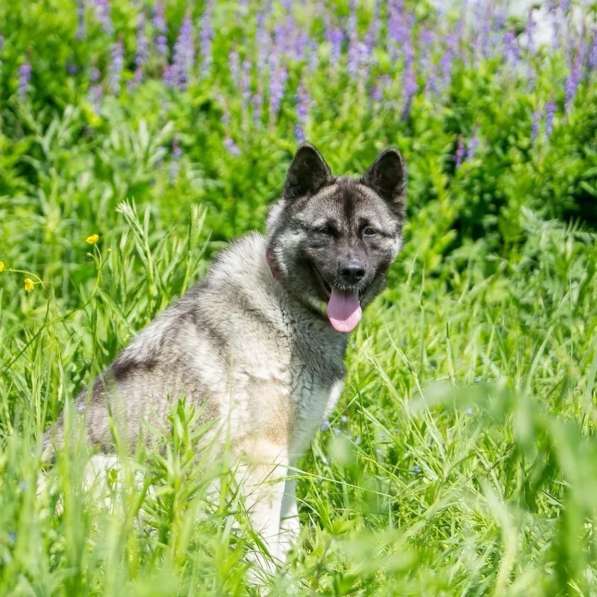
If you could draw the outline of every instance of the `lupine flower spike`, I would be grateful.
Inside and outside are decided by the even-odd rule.
[[[135,61],[135,73],[134,80],[136,84],[141,82],[143,75],[143,70],[148,58],[148,45],[145,27],[146,26],[145,15],[143,11],[141,11],[138,18],[136,44],[137,42]]]
[[[187,13],[183,21],[174,49],[174,57],[172,67],[172,77],[175,84],[182,90],[187,88],[194,62],[194,53],[193,30],[190,13]]]
[[[155,47],[158,53],[163,57],[167,57],[168,53],[167,34],[167,27],[166,23],[163,3],[161,0],[157,0],[154,10],[153,21],[153,26],[156,32],[155,41]]]
[[[24,99],[28,92],[31,79],[32,68],[30,62],[26,61],[27,62],[23,62],[19,68],[18,94],[21,99]]]

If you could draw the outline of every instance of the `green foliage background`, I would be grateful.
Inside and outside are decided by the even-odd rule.
[[[520,595],[596,595],[597,449],[596,439],[597,309],[595,202],[597,95],[593,71],[584,79],[569,110],[564,107],[566,61],[562,53],[537,52],[534,86],[494,56],[473,65],[459,60],[444,98],[417,92],[408,119],[401,118],[399,64],[394,64],[382,46],[375,49],[375,71],[395,80],[382,102],[370,102],[367,84],[331,64],[329,44],[318,45],[319,66],[307,76],[312,102],[306,131],[336,172],[361,173],[385,145],[400,147],[409,168],[409,210],[404,249],[392,272],[389,288],[371,308],[351,340],[347,388],[328,429],[320,433],[298,471],[302,536],[289,564],[269,581],[273,594]],[[278,195],[295,146],[295,94],[306,65],[292,62],[280,114],[256,123],[228,72],[229,50],[238,47],[242,57],[254,55],[254,17],[261,5],[251,2],[247,19],[238,19],[236,2],[217,3],[214,15],[213,65],[208,77],[195,77],[185,91],[169,88],[160,80],[161,62],[151,56],[142,85],[132,88],[137,3],[118,0],[111,3],[113,24],[126,49],[121,93],[104,97],[99,110],[90,99],[89,68],[109,69],[110,41],[88,9],[86,39],[77,40],[75,3],[55,0],[0,5],[0,259],[0,557],[0,591],[13,595],[85,594],[146,595],[254,593],[243,555],[256,545],[226,470],[194,460],[192,412],[181,406],[172,413],[172,430],[165,451],[140,455],[136,466],[152,484],[139,489],[131,469],[107,505],[81,489],[85,450],[74,441],[48,472],[40,473],[40,437],[73,396],[111,361],[132,336],[205,272],[214,253],[235,236],[262,227],[268,204]],[[532,115],[553,98],[557,107],[553,132],[532,138]],[[171,46],[188,5],[182,0],[166,4]],[[295,7],[297,21],[323,39],[313,3]],[[478,149],[457,168],[453,158],[459,139],[478,137]],[[417,22],[441,27],[441,19],[425,3],[415,3]],[[19,65],[32,62],[32,79],[25,98],[18,93]],[[373,18],[372,3],[359,4],[358,25],[364,31]],[[218,500],[206,495],[213,475],[221,479]],[[251,67],[251,88],[260,87],[260,65]],[[348,14],[348,2],[330,4],[337,15]],[[190,3],[194,18],[200,18],[204,5]],[[236,142],[238,155],[227,151],[226,139]],[[100,235],[97,245],[85,243],[92,233]],[[36,285],[27,293],[24,278]]]

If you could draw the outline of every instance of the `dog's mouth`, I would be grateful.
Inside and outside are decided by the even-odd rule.
[[[335,330],[344,333],[351,332],[358,324],[362,316],[362,310],[360,300],[361,293],[358,288],[340,288],[329,284],[324,278],[317,268],[313,265],[314,275],[318,282],[320,292],[327,303],[327,316],[330,323]]]

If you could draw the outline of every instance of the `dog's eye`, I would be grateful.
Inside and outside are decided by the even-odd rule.
[[[362,230],[362,236],[364,237],[368,237],[370,238],[377,235],[378,231],[374,228],[371,226],[365,226]]]
[[[315,233],[328,236],[335,236],[335,229],[331,226],[327,224],[317,227],[316,226],[313,230]]]

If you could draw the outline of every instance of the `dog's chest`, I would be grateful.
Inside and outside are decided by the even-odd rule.
[[[342,391],[343,380],[339,371],[334,375],[322,375],[320,371],[308,367],[304,367],[294,375],[294,382],[290,394],[290,399],[292,406],[292,419],[290,426],[289,448],[291,459],[296,459],[305,451],[324,420],[334,407]]]

